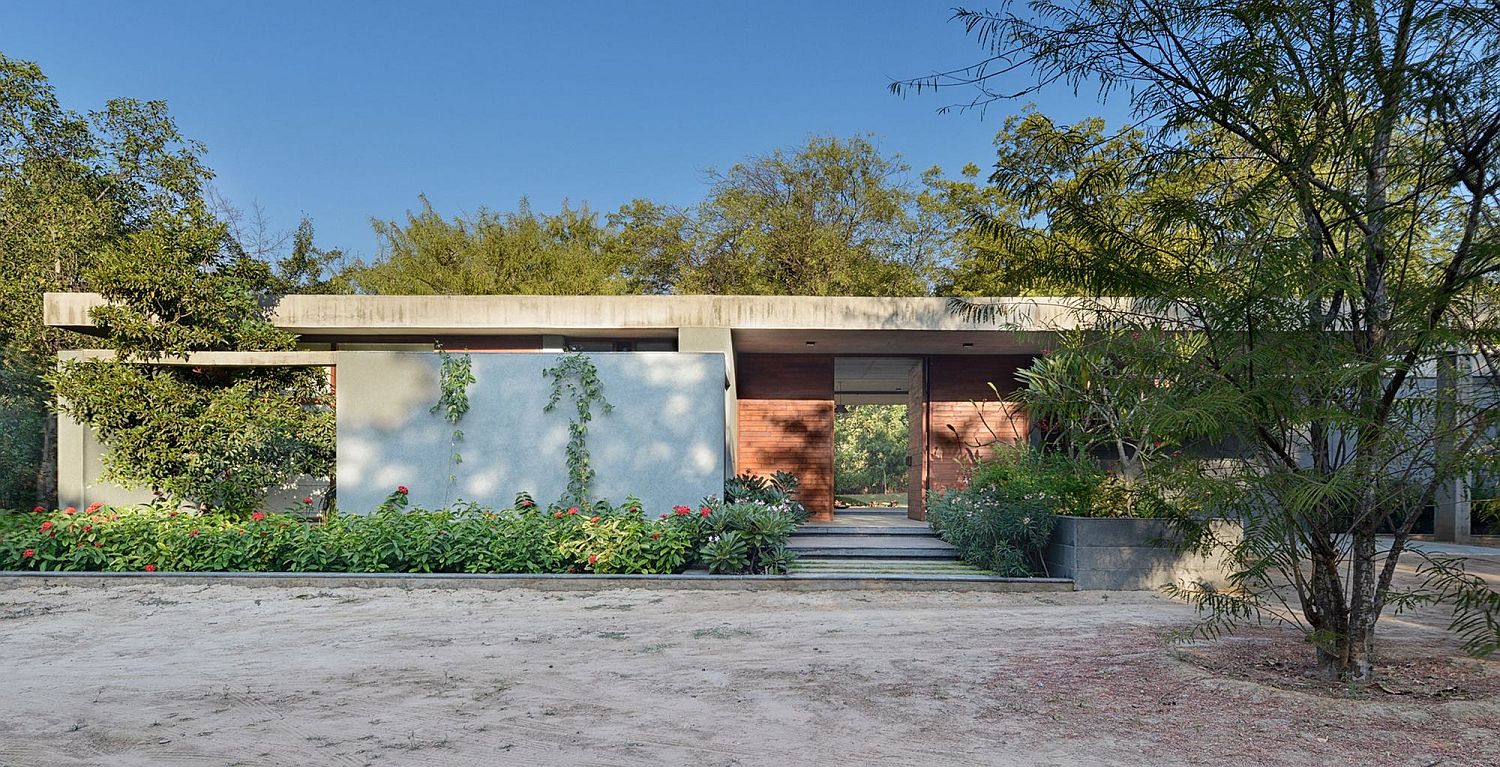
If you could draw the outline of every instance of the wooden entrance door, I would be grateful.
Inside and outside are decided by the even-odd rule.
[[[912,367],[909,379],[907,400],[909,428],[908,453],[908,518],[915,520],[926,520],[925,497],[927,482],[927,428],[928,418],[926,398],[926,361],[924,357]]]

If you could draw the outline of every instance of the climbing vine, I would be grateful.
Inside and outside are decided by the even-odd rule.
[[[450,436],[450,458],[452,466],[445,491],[445,505],[449,502],[451,491],[457,480],[457,466],[463,462],[459,447],[464,437],[463,431],[456,426],[469,410],[469,389],[475,382],[472,370],[472,360],[469,354],[452,355],[438,345],[437,350],[440,359],[439,380],[440,395],[437,403],[430,409],[431,413],[439,415],[454,426]]]
[[[576,405],[576,416],[570,420],[566,458],[568,469],[568,487],[564,503],[585,508],[591,503],[590,492],[594,475],[586,442],[589,424],[593,417],[594,404],[598,404],[602,413],[612,412],[613,407],[604,397],[602,384],[592,360],[586,354],[576,352],[559,356],[554,366],[544,370],[543,375],[552,379],[552,390],[543,412],[552,412],[567,390]]]

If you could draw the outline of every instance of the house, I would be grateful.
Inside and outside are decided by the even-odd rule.
[[[965,466],[993,443],[1026,440],[1031,428],[1025,413],[1006,400],[1017,386],[1016,373],[1084,318],[1075,300],[1048,298],[976,299],[994,305],[993,316],[981,320],[953,311],[948,299],[763,296],[305,296],[285,297],[274,309],[274,323],[299,337],[301,351],[288,353],[202,353],[178,362],[197,365],[317,365],[331,368],[337,394],[339,505],[353,511],[372,507],[397,483],[411,487],[414,501],[434,506],[457,498],[501,505],[522,489],[544,502],[557,498],[566,482],[561,459],[567,440],[568,406],[544,413],[551,385],[543,374],[566,351],[584,351],[594,363],[614,411],[591,422],[589,447],[601,494],[619,501],[631,493],[656,510],[721,492],[723,478],[742,472],[791,472],[801,480],[801,499],[818,520],[834,515],[833,426],[836,405],[906,404],[910,418],[908,515],[923,520],[925,493],[960,484]],[[59,487],[62,504],[138,501],[142,496],[100,482],[102,448],[85,427],[65,421],[59,428]],[[477,380],[461,441],[430,410],[437,398],[437,347],[471,355]],[[102,300],[94,294],[47,294],[44,319],[51,326],[96,334],[89,311]],[[1467,496],[1439,505],[1438,534],[1467,536]],[[317,491],[306,485],[288,489],[282,500]],[[99,352],[65,352],[76,358]]]

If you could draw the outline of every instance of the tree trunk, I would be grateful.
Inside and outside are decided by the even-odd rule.
[[[1376,539],[1373,527],[1367,525],[1352,532],[1349,592],[1346,600],[1344,585],[1338,577],[1340,563],[1335,546],[1312,552],[1311,609],[1305,604],[1304,610],[1309,622],[1318,633],[1315,639],[1318,674],[1324,680],[1362,682],[1371,681],[1373,674],[1375,628],[1379,615],[1375,561]]]

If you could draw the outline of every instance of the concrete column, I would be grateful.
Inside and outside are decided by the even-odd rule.
[[[726,327],[684,327],[678,329],[678,352],[719,352],[724,355],[726,376],[725,387],[725,432],[724,463],[726,479],[734,476],[737,472],[738,412],[738,397],[736,381],[735,355],[731,329]]]
[[[1438,401],[1436,431],[1436,466],[1441,467],[1448,462],[1447,458],[1458,435],[1455,432],[1459,411],[1472,401],[1472,376],[1467,355],[1455,352],[1445,352],[1439,357],[1437,365],[1437,391]],[[1434,535],[1438,541],[1468,543],[1471,535],[1471,478],[1467,473],[1443,481],[1438,487],[1434,499]]]

